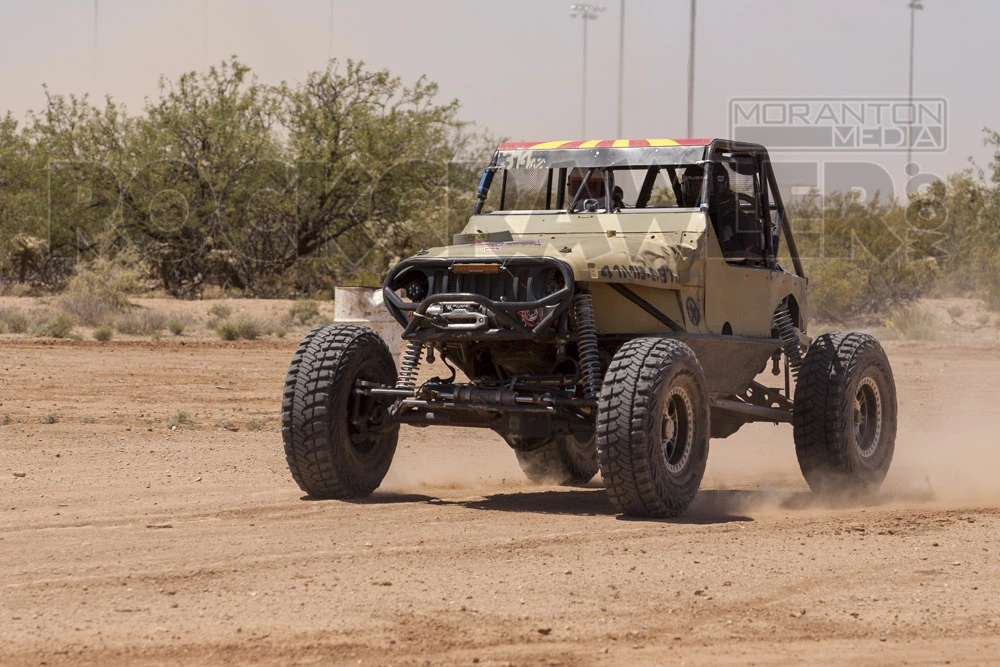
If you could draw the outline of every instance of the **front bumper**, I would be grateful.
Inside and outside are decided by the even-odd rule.
[[[415,257],[400,262],[388,273],[383,287],[384,301],[390,313],[403,327],[402,339],[429,342],[461,340],[497,340],[552,339],[558,336],[557,326],[571,301],[575,285],[572,270],[566,263],[551,257],[474,258],[468,259]]]

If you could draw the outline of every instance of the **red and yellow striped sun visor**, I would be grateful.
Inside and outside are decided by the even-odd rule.
[[[682,146],[705,146],[711,143],[712,139],[704,138],[694,138],[690,139],[622,139],[600,140],[555,141],[541,142],[507,142],[500,145],[498,150],[502,151],[519,150],[548,150],[582,148],[640,148]]]

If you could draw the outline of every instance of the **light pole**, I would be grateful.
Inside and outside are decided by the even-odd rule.
[[[208,0],[203,0],[202,23],[202,67],[207,67],[208,61],[207,50],[208,52],[208,29],[207,25],[208,21]]]
[[[909,169],[909,165],[912,164],[912,145],[913,141],[912,130],[914,113],[913,98],[914,76],[913,72],[914,68],[914,45],[915,23],[915,12],[924,8],[921,0],[911,0],[908,6],[911,10],[910,25],[909,71],[908,104],[909,113],[908,118],[909,126],[907,136],[907,157],[906,168]]]
[[[696,4],[696,0],[691,0],[690,7],[690,24],[689,47],[688,77],[687,86],[687,138],[693,138],[693,115],[694,93],[695,49]]]
[[[581,138],[586,138],[586,93],[587,77],[586,73],[587,69],[587,30],[588,22],[597,19],[600,13],[606,9],[604,6],[595,6],[588,4],[570,4],[571,13],[570,14],[571,18],[581,18],[583,23],[583,48],[582,71],[581,112]]]
[[[328,50],[327,59],[328,61],[333,58],[333,45],[334,23],[334,0],[330,0],[329,7],[328,32]]]
[[[95,97],[99,95],[98,89],[99,69],[99,0],[94,0],[93,47],[93,89]]]
[[[625,11],[626,0],[620,0],[620,18],[619,41],[619,57],[618,88],[618,98],[617,129],[616,138],[623,138],[623,88],[624,66],[624,55]]]

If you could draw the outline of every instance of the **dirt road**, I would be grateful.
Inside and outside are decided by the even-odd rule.
[[[1000,349],[928,343],[887,344],[899,387],[901,421],[895,462],[878,503],[862,507],[825,507],[809,494],[796,468],[790,428],[758,425],[713,444],[706,481],[692,508],[677,521],[631,521],[615,515],[599,484],[576,491],[527,485],[500,437],[479,431],[402,429],[398,456],[382,489],[364,503],[304,500],[285,468],[278,429],[280,389],[295,342],[232,344],[213,342],[45,342],[7,337],[0,343],[0,665],[236,663],[315,664],[756,664],[988,664],[1000,659]]]

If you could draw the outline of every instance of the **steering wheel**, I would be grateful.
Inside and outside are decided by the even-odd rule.
[[[736,195],[737,200],[741,202],[745,202],[756,208],[756,201],[754,197],[746,193],[741,192],[737,192]]]

